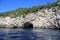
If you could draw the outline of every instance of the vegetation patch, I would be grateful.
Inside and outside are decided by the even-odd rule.
[[[23,15],[24,16],[26,14],[35,12],[41,9],[46,8],[51,9],[49,8],[57,6],[57,3],[60,2],[60,0],[56,0],[58,1],[53,3],[48,3],[45,5],[32,6],[31,8],[19,8],[15,10],[10,11],[2,13],[0,13],[0,17],[10,16],[11,17],[15,17]]]

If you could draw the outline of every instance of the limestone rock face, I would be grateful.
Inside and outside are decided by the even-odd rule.
[[[47,28],[60,28],[60,7],[58,6],[57,5],[54,9],[53,6],[51,9],[47,9],[46,7],[46,9],[42,9],[36,12],[32,13],[28,13],[25,17],[26,18],[20,17],[13,18],[9,17],[8,16],[3,18],[4,17],[0,17],[0,27],[12,28],[17,26],[19,29],[19,27],[23,27],[23,24],[27,22],[29,22],[34,25],[32,26],[34,27]]]
[[[19,27],[21,27],[23,23],[24,19],[25,18],[19,17],[14,18],[8,17],[3,17],[5,18],[0,18],[0,25],[2,26],[3,25],[7,25],[3,27],[9,28],[12,28],[16,26]]]
[[[48,27],[52,25],[53,26],[54,24],[54,20],[56,19],[55,16],[55,12],[50,12],[52,11],[49,12],[46,8],[45,10],[41,11],[43,10],[38,11],[34,14],[35,13],[27,14],[25,18],[25,19],[29,20],[33,25],[33,27],[37,27],[46,28],[54,28],[54,27]]]
[[[60,27],[60,10],[57,10],[60,8],[58,7],[59,8],[54,10],[56,10],[55,13],[52,9],[54,8],[48,9],[44,9],[43,11],[43,9],[38,11],[35,13],[30,13],[25,16],[25,18],[26,20],[24,21],[29,22],[33,24],[33,28],[34,27],[47,28],[60,28],[59,25]],[[57,8],[57,7],[56,6],[56,8]]]

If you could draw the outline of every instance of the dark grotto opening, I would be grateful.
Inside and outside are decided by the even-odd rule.
[[[17,26],[12,27],[15,28],[17,28]]]
[[[33,28],[33,24],[29,22],[25,22],[27,23],[24,23],[23,27],[24,25],[24,28]]]

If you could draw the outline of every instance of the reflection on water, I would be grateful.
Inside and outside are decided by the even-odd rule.
[[[60,31],[58,30],[46,29],[35,28],[31,29],[29,28],[23,29],[25,28],[13,29],[4,29],[0,28],[0,40],[60,40]]]

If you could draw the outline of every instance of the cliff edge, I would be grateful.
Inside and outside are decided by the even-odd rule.
[[[0,27],[5,28],[15,28],[16,27],[17,28],[24,27],[25,23],[28,22],[30,23],[29,26],[30,24],[34,26],[33,27],[46,28],[56,28],[60,29],[60,3],[59,1],[55,7],[47,8],[45,8],[41,9],[36,12],[32,12],[31,14],[31,12],[27,14],[26,13],[24,17],[23,14],[20,18],[20,16],[18,16],[14,18],[13,18],[9,16],[4,17],[0,17]],[[27,25],[27,24],[26,23],[26,25]]]

